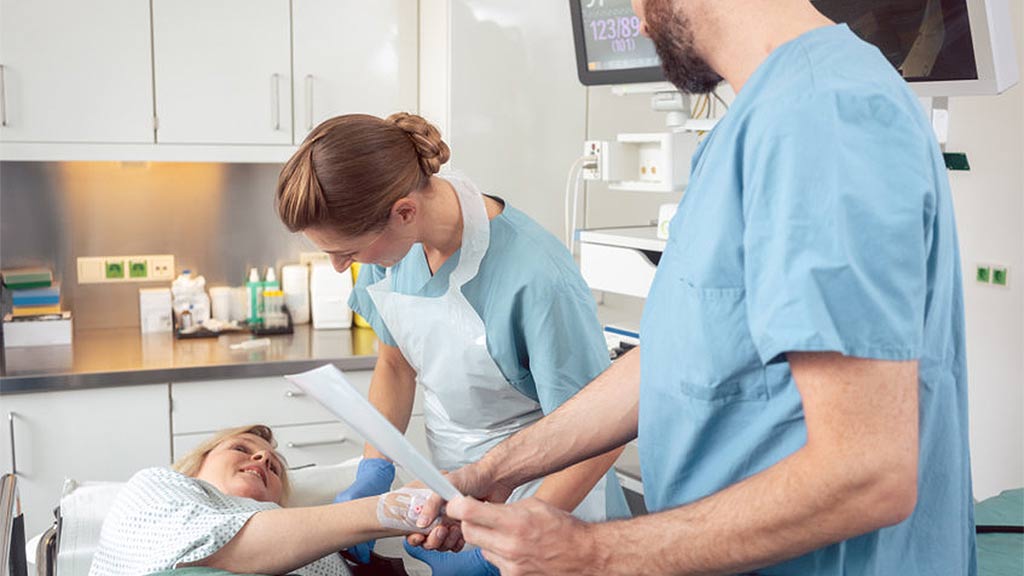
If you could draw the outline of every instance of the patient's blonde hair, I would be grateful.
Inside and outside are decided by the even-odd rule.
[[[248,433],[264,439],[275,449],[275,453],[282,463],[282,468],[280,476],[282,487],[282,506],[286,503],[290,495],[290,485],[287,472],[287,463],[283,456],[276,452],[277,443],[270,428],[264,425],[259,424],[236,427],[219,431],[174,463],[172,467],[175,471],[190,477],[195,477],[199,472],[207,456],[215,447],[226,439]]]

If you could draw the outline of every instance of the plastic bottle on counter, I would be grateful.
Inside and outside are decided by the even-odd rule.
[[[179,324],[179,330],[186,330],[190,329],[193,325],[193,320],[190,308],[186,308],[180,312],[178,326]]]
[[[208,290],[211,302],[211,315],[216,320],[226,323],[231,320],[231,288],[226,286],[213,286]]]
[[[192,324],[199,324],[210,318],[210,300],[205,290],[205,278],[201,276],[194,277],[190,269],[185,269],[172,283],[171,291],[172,295],[172,307],[181,325],[181,314],[187,310]]]
[[[248,322],[251,324],[259,324],[262,320],[261,316],[262,304],[262,295],[263,287],[259,277],[258,268],[252,267],[249,273],[249,277],[246,286],[248,293],[249,301]]]
[[[283,265],[282,272],[282,289],[284,293],[285,303],[292,318],[293,324],[307,324],[310,319],[309,294],[309,267],[304,264]]]
[[[280,285],[277,279],[275,269],[274,267],[268,267],[265,274],[263,286],[264,290],[276,290],[280,289]]]
[[[283,328],[287,326],[287,317],[283,311],[284,301],[284,292],[278,289],[272,289],[263,291],[264,309],[263,322],[264,328]]]

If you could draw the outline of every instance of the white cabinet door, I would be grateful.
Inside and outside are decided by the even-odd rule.
[[[397,111],[416,112],[418,84],[418,17],[417,2],[408,0],[293,0],[294,79],[296,142],[300,144],[312,127],[326,119],[340,114],[359,113],[386,116]]]
[[[1,396],[3,423],[0,433],[0,470],[10,471],[16,461],[22,503],[26,513],[26,532],[30,537],[52,524],[54,507],[58,504],[65,478],[95,481],[125,481],[141,468],[170,465],[170,434],[168,385],[163,384],[71,391],[10,395]],[[13,426],[8,426],[11,413]],[[14,453],[12,457],[12,428]]]
[[[162,143],[195,144],[292,144],[290,21],[289,0],[153,0],[153,46],[156,86],[157,142]]]
[[[0,133],[0,141],[16,142],[153,143],[153,101],[150,41],[150,11],[148,3],[135,0],[92,0],[87,2],[60,0],[0,0]]]

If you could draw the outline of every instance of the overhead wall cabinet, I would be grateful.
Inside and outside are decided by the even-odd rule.
[[[103,142],[120,143],[153,143],[153,100],[149,3],[136,0],[91,0],[87,2],[60,0],[0,0],[0,142],[49,143]]]
[[[341,114],[356,112],[385,116],[397,111],[416,112],[418,97],[418,13],[415,1],[404,0],[293,0],[292,9],[294,62],[295,128],[295,143],[299,145],[314,126],[326,119]]]
[[[157,143],[184,144],[292,144],[290,29],[288,0],[153,0],[153,57],[156,89]]]
[[[0,23],[0,99],[8,124],[0,128],[0,160],[151,160],[281,162],[287,159],[316,123],[342,113],[366,113],[383,116],[395,111],[418,111],[418,0],[151,0],[99,0],[85,3],[74,0],[0,0],[4,15]]]

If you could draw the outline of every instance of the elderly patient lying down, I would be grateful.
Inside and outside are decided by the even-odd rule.
[[[118,495],[102,527],[99,547],[92,563],[90,576],[146,574],[187,566],[205,566],[240,573],[330,576],[348,574],[346,564],[338,551],[365,540],[426,530],[415,528],[418,507],[431,492],[427,490],[405,488],[381,495],[337,504],[300,508],[282,508],[289,491],[287,475],[269,427],[256,425],[222,431],[174,465],[174,469],[150,468],[136,473]]]

